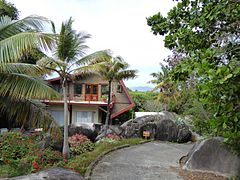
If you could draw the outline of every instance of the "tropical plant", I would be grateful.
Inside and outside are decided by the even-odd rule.
[[[94,143],[91,142],[90,139],[86,138],[88,137],[82,134],[74,134],[74,135],[68,138],[70,145],[70,150],[71,154],[75,156],[78,155],[79,155],[88,151],[92,151],[94,148]]]
[[[124,61],[122,57],[119,56],[115,57],[113,56],[111,51],[109,50],[103,50],[105,51],[100,51],[92,54],[92,55],[85,58],[84,59],[86,60],[91,58],[92,60],[89,64],[85,69],[86,70],[91,70],[91,69],[97,72],[101,77],[107,81],[108,81],[108,97],[107,114],[105,124],[107,125],[112,122],[111,121],[111,107],[110,107],[112,99],[112,82],[126,79],[135,78],[136,76],[137,70],[129,70],[129,64]]]
[[[37,134],[24,134],[17,132],[5,132],[0,135],[0,152],[1,156],[0,161],[1,166],[0,166],[0,177],[5,176],[9,177],[10,176],[17,176],[37,171],[54,165],[59,162],[63,160],[60,152],[51,150],[50,148],[42,149],[39,143],[39,137],[41,140],[41,135]],[[7,167],[9,171],[5,173],[1,173],[1,172],[5,168]]]
[[[32,111],[30,111],[31,107],[43,107],[38,103],[32,99],[40,99],[56,97],[57,93],[50,87],[47,84],[40,76],[48,72],[43,68],[36,65],[23,63],[19,63],[20,58],[27,52],[34,48],[40,48],[46,50],[48,50],[52,48],[54,42],[51,35],[40,32],[44,29],[44,24],[48,22],[48,19],[38,16],[30,16],[20,20],[11,20],[11,18],[6,16],[1,16],[0,19],[0,102],[0,109],[1,113],[5,113],[9,117],[13,117],[22,121],[26,121],[29,117]],[[17,113],[12,107],[12,103],[16,104],[16,106],[21,105],[29,110],[23,112],[24,108],[19,108]],[[34,113],[32,114],[37,119],[48,116],[44,111],[39,111],[42,115],[40,116]],[[24,114],[25,118],[22,118]]]
[[[56,31],[54,23],[52,25],[53,33],[56,34],[56,47],[53,53],[53,58],[49,57],[44,57],[37,62],[38,65],[56,73],[60,76],[61,80],[61,86],[63,91],[64,107],[64,134],[63,153],[64,159],[68,159],[69,155],[68,132],[68,103],[67,99],[68,91],[68,82],[74,80],[76,73],[83,75],[86,75],[86,73],[90,73],[85,71],[86,63],[94,58],[102,59],[99,53],[97,56],[89,55],[88,54],[87,58],[81,58],[86,55],[86,51],[89,47],[85,45],[86,39],[90,38],[90,35],[84,32],[77,32],[72,29],[72,25],[73,21],[71,17],[69,20],[62,24],[59,35]],[[106,54],[103,52],[104,56]]]
[[[146,104],[153,102],[155,102],[157,98],[158,94],[157,92],[147,91],[149,92],[133,91],[129,90],[129,93],[135,104],[135,107],[132,109],[136,112],[141,111],[149,111],[149,108],[148,110],[147,106],[150,107]],[[161,110],[157,108],[154,110],[159,111]],[[152,111],[151,109],[150,111]]]
[[[156,85],[152,91],[159,91],[158,100],[160,100],[164,105],[164,110],[166,111],[170,103],[174,101],[176,102],[179,95],[179,93],[175,84],[171,79],[169,74],[170,74],[171,69],[167,66],[160,63],[161,69],[161,71],[154,73],[150,74],[156,79],[154,79],[148,82]]]
[[[225,137],[226,142],[232,145],[232,147],[240,152],[240,104],[239,98],[240,90],[240,86],[239,82],[240,76],[239,60],[240,56],[239,52],[240,42],[239,22],[240,16],[240,5],[238,0],[216,0],[212,1],[200,0],[185,0],[177,3],[174,8],[169,11],[167,17],[164,17],[159,13],[147,18],[147,22],[155,35],[165,35],[165,46],[171,50],[175,49],[179,53],[184,53],[186,57],[174,67],[171,77],[176,82],[181,81],[185,81],[194,76],[196,85],[195,92],[197,101],[199,101],[207,112],[208,116],[206,123],[207,128],[210,135]]]

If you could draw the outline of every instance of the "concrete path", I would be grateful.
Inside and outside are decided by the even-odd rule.
[[[181,157],[187,154],[190,149],[192,148],[193,144],[179,144],[164,142],[152,142],[119,150],[118,150],[111,153],[105,156],[98,164],[94,169],[90,180],[177,180],[182,179],[178,174],[178,173],[173,171],[170,167],[175,167],[179,166],[178,162]]]

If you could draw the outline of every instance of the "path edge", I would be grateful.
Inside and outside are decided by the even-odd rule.
[[[92,162],[91,163],[88,167],[84,176],[85,180],[90,180],[91,178],[92,172],[94,168],[103,157],[112,152],[117,150],[129,147],[136,146],[142,144],[148,143],[152,141],[153,140],[146,140],[139,143],[140,144],[132,145],[128,144],[116,147],[108,151],[104,152],[101,154]]]

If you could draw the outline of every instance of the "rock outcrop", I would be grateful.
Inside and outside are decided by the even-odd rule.
[[[215,138],[211,138],[203,141],[195,145],[189,153],[187,157],[185,165],[183,167],[184,169],[191,170],[212,171],[216,173],[219,173],[226,176],[240,176],[240,156],[236,156],[238,155],[232,153],[226,146],[222,144],[224,138],[216,137]]]
[[[9,178],[7,179],[16,180],[84,180],[84,178],[79,174],[70,170],[62,168],[51,168],[31,174],[23,176],[19,176],[14,178]]]
[[[141,117],[139,117],[133,120],[130,120],[124,123],[121,127],[123,131],[121,135],[126,138],[143,137],[143,131],[147,131],[150,132],[150,139],[160,140],[165,141],[177,142],[182,143],[187,142],[191,140],[191,132],[188,127],[188,126],[184,124],[180,124],[176,123],[176,120],[175,115],[169,112],[162,112],[158,114],[160,115],[149,115]]]

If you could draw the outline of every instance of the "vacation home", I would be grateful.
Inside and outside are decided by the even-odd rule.
[[[105,123],[107,107],[108,82],[104,80],[99,76],[95,75],[91,75],[87,77],[81,77],[80,75],[76,75],[75,80],[68,83],[69,87],[68,92],[68,102],[69,120],[69,124],[79,125],[80,124],[91,124],[89,125],[97,124],[101,124]],[[111,118],[113,119],[113,123],[117,116],[131,109],[135,105],[128,93],[126,87],[122,81],[114,81],[111,88],[112,90],[111,106]],[[63,112],[63,98],[58,99],[50,100],[43,100],[44,103],[48,105],[48,109],[54,118],[60,126],[63,126],[64,121]],[[62,91],[60,80],[60,78],[54,78],[48,80],[49,84],[56,90],[61,93]]]

